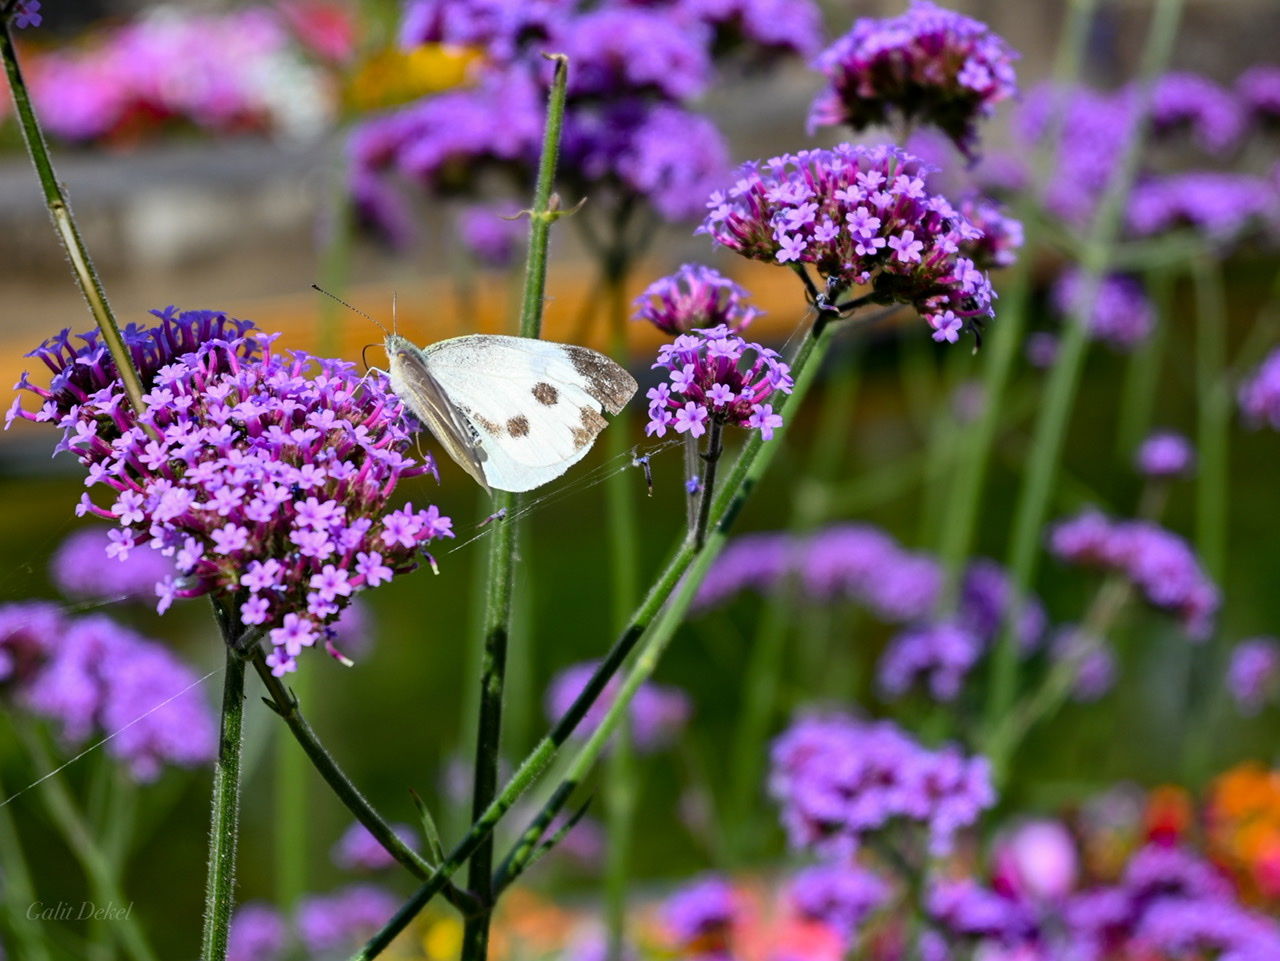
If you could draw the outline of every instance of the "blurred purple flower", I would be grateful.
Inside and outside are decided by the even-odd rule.
[[[61,632],[44,652],[44,660],[17,691],[20,703],[35,714],[59,725],[62,739],[72,746],[84,742],[97,731],[112,735],[104,750],[125,762],[134,778],[143,782],[156,779],[165,763],[188,767],[209,763],[216,749],[216,725],[213,712],[203,698],[198,675],[157,642],[148,640],[100,614],[65,623]]]
[[[994,641],[1006,615],[1012,594],[1007,573],[1001,565],[987,558],[976,558],[966,567],[962,581],[957,619],[958,623],[984,642]],[[1028,653],[1035,648],[1045,632],[1047,621],[1043,606],[1037,597],[1029,595],[1023,601],[1017,632],[1017,638],[1022,652]]]
[[[431,539],[452,535],[450,521],[435,508],[385,511],[397,481],[435,469],[407,457],[412,438],[400,403],[384,378],[357,377],[351,363],[270,352],[273,338],[254,334],[252,324],[207,311],[178,312],[173,307],[156,314],[162,323],[146,330],[130,325],[124,336],[143,376],[145,411],[135,415],[96,332],[80,336],[86,346],[75,350],[66,331],[34,351],[55,373],[48,391],[23,378],[19,385],[44,400],[34,415],[15,405],[9,416],[56,424],[64,434],[55,450],[70,450],[89,471],[86,486],[104,485],[116,499],[108,509],[83,496],[77,514],[91,513],[119,522],[110,553],[121,558],[143,543],[174,559],[179,576],[156,583],[162,614],[175,599],[216,592],[235,599],[241,624],[265,630],[273,648],[266,659],[278,675],[293,670],[300,650],[326,639],[333,621],[355,594],[415,567],[418,553]]]
[[[974,879],[961,877],[936,880],[929,886],[927,894],[927,911],[931,918],[954,934],[987,938],[999,943],[1012,944],[1026,938],[1036,930],[1036,918],[1032,907],[1021,899],[992,890]]]
[[[850,943],[868,916],[887,903],[892,892],[888,883],[875,873],[859,865],[833,863],[808,867],[796,873],[789,884],[788,897],[796,912],[804,918],[821,922],[831,927]]]
[[[924,0],[915,0],[904,14],[888,19],[859,18],[849,32],[820,55],[814,65],[827,77],[829,85],[814,102],[809,117],[809,128],[845,124],[856,130],[887,124],[899,117],[907,123],[933,124],[943,130],[966,156],[976,156],[977,121],[992,114],[996,105],[1017,93],[1013,50],[984,24]]]
[[[697,439],[715,423],[760,430],[763,439],[770,440],[775,429],[782,426],[782,417],[774,412],[770,401],[777,393],[790,394],[793,384],[788,366],[775,351],[739,337],[726,324],[678,335],[671,344],[661,346],[653,368],[668,370],[668,380],[647,391],[650,419],[645,433],[662,437],[669,428]]]
[[[363,824],[356,822],[347,829],[331,851],[331,858],[336,866],[349,871],[379,871],[395,866],[396,860],[370,832]],[[404,824],[391,824],[392,831],[411,849],[417,849],[418,839],[412,828]]]
[[[726,326],[734,333],[739,333],[762,313],[747,303],[748,293],[740,286],[714,269],[701,264],[688,263],[681,266],[675,273],[661,278],[649,285],[635,301],[636,319],[647,321],[660,330],[671,335],[687,333],[695,329]]]
[[[1193,551],[1181,537],[1147,521],[1112,521],[1094,510],[1086,510],[1075,517],[1054,525],[1050,535],[1050,549],[1059,559],[1072,563],[1098,567],[1123,574],[1141,591],[1152,605],[1170,611],[1182,621],[1184,627],[1194,640],[1201,640],[1211,634],[1220,599],[1218,590],[1201,568]]]
[[[1148,477],[1157,478],[1168,478],[1187,474],[1194,468],[1195,456],[1194,448],[1184,435],[1171,431],[1157,431],[1148,436],[1139,447],[1136,457],[1136,465],[1140,473]]]
[[[822,20],[820,7],[809,0],[676,0],[676,9],[715,29],[712,45],[713,54],[747,47],[764,56],[793,53],[809,56],[816,52],[822,41]]]
[[[279,912],[265,903],[257,902],[247,902],[236,909],[230,924],[226,961],[277,961],[283,954],[288,938],[286,922]]]
[[[694,952],[696,957],[719,957],[726,952],[730,933],[740,914],[738,899],[730,883],[725,879],[715,876],[708,876],[688,884],[669,897],[661,906],[661,916],[666,929],[679,948]]]
[[[519,208],[514,204],[499,204],[474,204],[461,212],[458,218],[458,230],[461,241],[478,263],[490,268],[506,268],[514,262],[526,238],[528,228],[524,220],[519,217]]]
[[[941,622],[911,627],[894,637],[880,658],[877,670],[878,686],[883,695],[891,699],[902,697],[918,680],[927,688],[930,696],[939,701],[948,702],[957,698],[968,673],[982,654],[983,643],[970,632],[952,623]]]
[[[972,260],[979,270],[988,270],[1010,266],[1015,262],[1024,242],[1024,230],[1021,222],[1008,215],[1001,204],[990,198],[979,195],[969,195],[960,202],[959,211],[980,233],[979,237],[962,246],[961,252]]]
[[[631,733],[636,748],[644,753],[667,747],[688,723],[692,708],[688,697],[681,689],[646,682],[638,689],[629,706]],[[598,665],[593,661],[576,664],[560,672],[548,687],[545,700],[546,713],[551,723],[558,721],[581,693]],[[575,732],[575,737],[588,738],[601,723],[616,698],[620,683],[615,677],[604,689]]]
[[[1155,312],[1140,283],[1132,278],[1116,273],[1099,278],[1091,309],[1085,321],[1091,337],[1105,342],[1119,350],[1128,350],[1149,336],[1156,321]],[[1072,267],[1063,272],[1054,284],[1051,295],[1054,308],[1061,317],[1070,318],[1080,309],[1084,283],[1084,273]]]
[[[1185,129],[1190,131],[1201,148],[1213,155],[1225,153],[1238,143],[1245,127],[1245,116],[1237,99],[1231,92],[1205,77],[1191,72],[1171,72],[1160,78],[1152,90],[1151,108],[1152,130],[1157,135],[1166,135]]]
[[[58,605],[37,600],[0,605],[0,687],[8,689],[11,684],[20,689],[41,669],[50,653],[66,632],[67,622]]]
[[[1245,418],[1256,425],[1265,425],[1280,431],[1280,348],[1271,352],[1239,389],[1238,401]]]
[[[604,6],[587,10],[561,23],[553,39],[558,51],[567,54],[572,65],[568,75],[569,95],[579,98],[615,99],[650,93],[678,102],[701,95],[712,79],[712,66],[707,50],[709,38],[707,29],[699,23],[681,21],[656,8]]]
[[[863,836],[899,821],[918,824],[926,835],[929,852],[937,857],[950,852],[956,832],[973,825],[984,810],[996,802],[988,762],[982,757],[968,758],[952,744],[931,752],[890,722],[864,722],[847,715],[802,718],[773,743],[769,791],[781,807],[781,819],[793,845],[827,855],[848,856],[856,850]]]
[[[344,953],[360,945],[381,928],[394,914],[400,906],[400,898],[385,889],[367,884],[357,884],[342,889],[330,895],[314,895],[304,898],[298,906],[295,917],[298,934],[306,950],[315,954]]]
[[[1249,715],[1256,714],[1267,700],[1275,695],[1280,677],[1280,642],[1271,637],[1257,637],[1240,642],[1232,652],[1226,679],[1227,686],[1242,713]]]
[[[987,276],[957,251],[983,235],[941,196],[928,194],[923,180],[929,171],[920,160],[895,148],[843,145],[831,150],[812,150],[744,165],[733,187],[711,194],[708,216],[700,229],[718,243],[750,259],[799,267],[812,264],[831,290],[843,290],[854,284],[870,285],[875,303],[911,303],[927,320],[937,340],[955,341],[962,326],[975,327],[992,314],[992,292]]]
[[[1138,184],[1131,193],[1127,214],[1129,226],[1138,236],[1148,236],[1181,226],[1200,231],[1212,244],[1236,243],[1253,231],[1275,226],[1280,213],[1280,198],[1275,187],[1264,178],[1242,173],[1207,171],[1193,171],[1150,178]]]
[[[488,58],[499,63],[506,63],[524,51],[529,44],[546,38],[561,18],[565,4],[556,0],[411,0],[405,6],[400,28],[399,39],[402,46],[409,49],[428,43],[441,43],[454,46],[483,48]]]
[[[1254,122],[1260,125],[1275,125],[1280,122],[1280,66],[1272,64],[1260,64],[1248,69],[1238,77],[1235,87],[1237,95],[1243,103]]]
[[[1029,363],[1038,369],[1044,370],[1052,367],[1057,358],[1059,347],[1059,339],[1056,334],[1044,331],[1030,333],[1026,341],[1026,355]]]
[[[102,526],[75,532],[59,546],[51,561],[50,572],[53,582],[64,595],[80,599],[154,599],[156,583],[176,575],[177,571],[172,558],[145,544],[136,546],[123,557],[112,547],[118,543],[114,530]]]
[[[730,540],[715,561],[700,585],[694,601],[694,609],[705,609],[722,603],[743,590],[753,590],[764,595],[781,584],[796,568],[794,556],[800,548],[790,534],[782,532],[758,532],[741,535]]]

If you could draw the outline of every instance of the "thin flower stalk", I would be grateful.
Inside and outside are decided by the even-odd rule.
[[[1032,287],[1033,257],[1022,256],[1007,270],[1000,303],[1000,324],[992,334],[983,381],[985,405],[961,447],[963,452],[955,472],[953,492],[940,541],[942,557],[947,576],[943,605],[955,605],[964,566],[970,555],[980,513],[982,495],[1013,366],[1022,347]],[[1054,85],[1060,89],[1075,83],[1081,71],[1087,41],[1099,0],[1081,0],[1070,5],[1054,65]],[[1032,161],[1033,184],[1044,184],[1054,163],[1054,150],[1062,129],[1062,110],[1052,116]],[[1013,216],[1025,226],[1025,250],[1034,249],[1041,221],[1036,208],[1036,189],[1024,191]]]
[[[1169,266],[1151,267],[1146,273],[1146,291],[1154,307],[1155,323],[1151,335],[1133,353],[1128,362],[1119,407],[1117,437],[1117,453],[1124,458],[1129,457],[1149,430],[1156,405],[1162,362],[1169,326],[1172,322],[1173,295],[1178,274]]]
[[[514,517],[519,499],[516,494],[501,491],[495,499],[495,511],[503,515],[490,543],[486,601],[482,630],[482,656],[472,800],[472,820],[480,819],[496,798],[507,652],[511,626],[517,527]],[[549,57],[555,64],[547,111],[547,122],[530,220],[529,248],[520,318],[520,336],[534,338],[541,336],[550,225],[563,214],[552,191],[563,123],[569,59],[561,54]],[[493,841],[487,836],[475,849],[469,865],[468,886],[487,908],[465,922],[462,951],[463,961],[483,961],[487,956],[492,903],[491,889]]]
[[[22,849],[16,825],[7,804],[0,804],[0,869],[4,874],[7,895],[1,908],[7,917],[5,928],[23,957],[35,961],[50,961],[48,946],[35,925],[25,916],[25,907],[36,900],[35,891],[26,857]],[[0,793],[7,801],[9,794],[0,783]]]
[[[226,961],[229,929],[234,906],[234,884],[239,831],[240,789],[243,737],[245,660],[238,649],[224,613],[219,612],[226,643],[226,664],[224,675],[218,754],[214,765],[204,917],[200,961]]]
[[[1081,375],[1088,335],[1085,320],[1090,314],[1100,281],[1107,268],[1109,255],[1123,225],[1124,203],[1135,179],[1147,124],[1140,118],[1111,177],[1088,237],[1082,268],[1082,288],[1072,316],[1064,331],[1058,359],[1052,370],[1033,434],[1032,453],[1017,502],[1008,563],[1015,598],[992,656],[991,677],[985,716],[988,727],[994,729],[1012,706],[1016,692],[1018,664],[1016,629],[1021,604],[1035,573],[1039,543],[1068,422]],[[1139,97],[1148,96],[1153,83],[1168,60],[1182,12],[1182,0],[1162,0],[1155,7],[1144,47],[1138,83]]]
[[[69,259],[77,283],[119,371],[128,399],[136,412],[143,409],[141,380],[130,352],[125,345],[103,287],[80,234],[66,194],[56,174],[43,132],[35,113],[19,63],[7,10],[0,20],[0,55],[3,59],[17,115],[30,158],[35,168],[54,227]]]
[[[268,693],[267,706],[282,719],[305,755],[336,796],[393,858],[417,878],[426,879],[435,867],[404,841],[370,803],[319,739],[301,711],[297,692],[286,687],[282,680],[273,674],[259,651],[249,659]],[[450,883],[443,890],[444,898],[465,914],[478,913],[479,903],[473,896]]]

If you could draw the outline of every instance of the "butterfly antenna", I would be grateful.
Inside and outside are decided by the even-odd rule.
[[[385,334],[388,333],[385,327],[377,320],[366,312],[354,306],[331,292],[326,290],[318,285],[313,283],[311,288],[370,321],[380,328]]]

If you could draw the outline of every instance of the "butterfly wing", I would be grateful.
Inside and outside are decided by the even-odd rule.
[[[482,461],[483,452],[479,433],[454,405],[427,365],[424,351],[399,335],[389,335],[386,340],[390,381],[393,390],[417,418],[431,433],[454,461],[480,484],[487,488]]]
[[[636,382],[626,370],[603,355],[583,347],[502,335],[470,335],[433,344],[423,352],[431,375],[459,413],[477,432],[482,473],[488,486],[507,491],[529,491],[558,477],[587,454],[596,436],[606,426],[605,413],[616,414],[636,392]]]

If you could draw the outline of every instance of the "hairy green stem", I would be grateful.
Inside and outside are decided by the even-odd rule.
[[[480,819],[495,800],[500,760],[502,713],[508,642],[510,637],[517,533],[516,512],[520,498],[512,492],[497,492],[494,509],[504,514],[491,538],[482,637],[483,644],[472,795],[472,820]],[[568,58],[559,54],[550,56],[556,66],[548,103],[546,129],[530,216],[530,237],[520,316],[520,337],[537,338],[541,334],[550,225],[562,214],[552,193],[564,113]],[[483,961],[487,956],[492,904],[493,840],[488,836],[477,845],[468,867],[468,887],[486,908],[467,919],[464,930],[461,961]]]
[[[229,636],[227,641],[218,753],[215,763],[213,781],[204,922],[200,961],[226,961],[229,927],[234,905],[234,883],[239,825],[240,783],[243,733],[245,660]]]
[[[57,235],[65,250],[77,283],[115,364],[130,403],[137,412],[144,408],[141,380],[134,359],[125,344],[101,283],[81,236],[65,192],[56,174],[43,132],[35,113],[17,56],[9,20],[3,17],[0,21],[0,55],[3,59],[16,112],[28,152],[43,190],[45,202]]]
[[[271,673],[259,651],[249,659],[268,693],[267,704],[285,723],[302,752],[339,800],[393,858],[417,878],[424,879],[430,875],[434,866],[402,840],[350,779],[330,752],[326,749],[301,711],[297,694]],[[472,895],[449,884],[441,891],[448,901],[465,914],[477,913],[481,905]]]
[[[644,636],[699,554],[719,550],[724,536],[780,444],[766,443],[753,431],[738,456],[713,509],[714,525],[702,552],[695,551],[691,539],[684,535],[618,639],[570,707],[521,764],[508,783],[424,885],[418,889],[387,924],[353,957],[353,961],[367,961],[378,956],[442,888],[446,879],[456,872],[545,768],[574,731]],[[830,340],[829,326],[805,338],[791,366],[796,385],[792,394],[780,405],[786,427],[809,386],[816,366]],[[638,669],[634,663],[627,676]]]
[[[1081,290],[1069,316],[1034,430],[1031,455],[1016,507],[1008,563],[1012,598],[992,657],[991,682],[986,704],[985,723],[992,731],[1008,713],[1016,696],[1018,663],[1016,627],[1021,607],[1035,575],[1041,535],[1066,432],[1081,375],[1088,337],[1088,324],[1110,250],[1118,238],[1123,221],[1124,203],[1135,178],[1148,123],[1145,107],[1154,80],[1169,59],[1184,0],[1158,0],[1145,43],[1139,75],[1139,119],[1110,178],[1091,227],[1083,258]]]
[[[713,416],[708,435],[708,450],[702,455],[705,464],[700,483],[699,509],[695,526],[692,534],[696,550],[700,550],[705,544],[716,482],[717,469],[723,453],[723,424]]]

